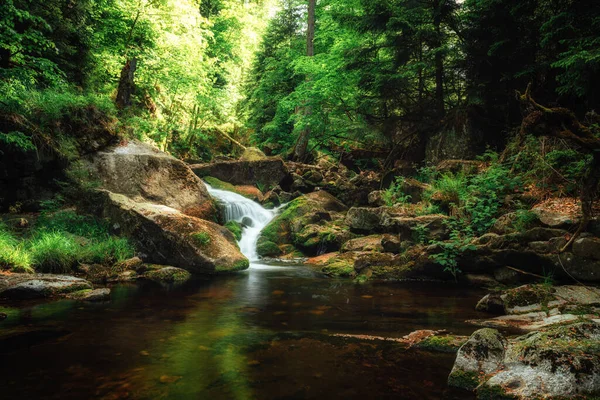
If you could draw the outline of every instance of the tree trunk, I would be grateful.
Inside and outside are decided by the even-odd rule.
[[[134,58],[127,61],[121,72],[118,89],[116,100],[116,104],[119,109],[125,109],[131,105],[131,97],[135,90],[135,81],[134,81],[137,64],[137,60],[138,59]]]
[[[313,57],[314,55],[315,20],[316,0],[309,0],[308,9],[307,43],[307,57]],[[295,161],[302,162],[306,159],[306,155],[311,132],[310,127],[305,127],[300,133],[295,146],[293,157]],[[304,107],[304,115],[306,116],[312,113],[311,107],[309,106]]]
[[[443,54],[441,50],[442,46],[441,14],[442,12],[441,8],[442,6],[443,0],[438,2],[434,15],[435,37],[434,47],[436,48],[435,59],[435,71],[436,87],[435,96],[436,110],[439,118],[443,119],[445,115],[444,94],[444,65]]]
[[[10,49],[0,48],[0,68],[4,68],[6,69],[10,67],[11,53]]]

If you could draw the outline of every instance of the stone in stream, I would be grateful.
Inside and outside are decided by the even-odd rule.
[[[86,280],[76,277],[61,275],[37,274],[12,274],[4,276],[0,276],[0,298],[17,299],[27,299],[46,298],[63,295],[80,290],[92,289],[91,283]]]
[[[224,227],[211,222],[187,215],[175,209],[166,206],[147,203],[138,203],[125,196],[105,191],[98,191],[101,202],[102,216],[121,226],[124,234],[131,238],[139,250],[145,253],[144,259],[151,263],[176,266],[193,273],[211,274],[238,271],[248,268],[249,262],[241,253],[231,232]]]
[[[593,322],[578,322],[570,324],[554,326],[546,330],[507,340],[497,331],[490,329],[485,329],[475,332],[464,346],[459,350],[456,361],[448,380],[450,385],[476,391],[479,399],[515,399],[522,400],[536,398],[552,399],[585,398],[600,393],[600,352],[597,347],[600,340],[600,324]]]
[[[88,289],[72,293],[66,296],[69,298],[80,301],[89,302],[102,302],[110,300],[110,296],[111,290],[108,288],[101,288],[97,289]]]

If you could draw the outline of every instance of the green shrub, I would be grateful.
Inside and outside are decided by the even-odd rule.
[[[517,210],[515,219],[512,222],[513,227],[519,232],[523,232],[532,227],[534,223],[538,220],[538,216],[530,210]]]
[[[467,191],[467,177],[462,173],[456,174],[448,173],[443,175],[438,179],[432,182],[432,186],[425,194],[426,197],[431,198],[435,196],[437,199],[449,204],[453,204],[456,206],[462,206],[461,201],[466,197]]]
[[[56,231],[43,231],[36,234],[29,244],[29,250],[35,267],[38,271],[48,273],[70,273],[77,263],[82,253],[82,248],[71,235]]]
[[[410,202],[411,196],[404,193],[403,192],[404,177],[396,177],[394,182],[390,186],[383,194],[383,199],[387,206],[392,206],[396,204],[404,204]]]
[[[210,244],[211,240],[210,236],[208,233],[202,232],[197,232],[190,235],[194,243],[200,246],[205,246],[209,244]]]

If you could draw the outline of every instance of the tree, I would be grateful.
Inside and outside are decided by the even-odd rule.
[[[308,0],[308,8],[307,31],[306,35],[307,41],[307,46],[306,55],[310,58],[314,57],[315,22],[315,16],[316,0]],[[298,140],[295,146],[293,158],[297,161],[305,161],[307,155],[307,151],[311,130],[310,126],[305,126],[301,131],[299,135]],[[307,104],[302,111],[305,115],[310,115],[312,112],[311,106]]]

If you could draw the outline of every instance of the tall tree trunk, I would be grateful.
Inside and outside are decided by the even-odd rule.
[[[435,69],[436,89],[435,93],[436,110],[439,118],[441,119],[445,116],[444,93],[444,65],[443,54],[441,50],[442,44],[441,19],[440,11],[438,8],[434,21],[436,34],[435,45],[436,49],[435,58]]]
[[[135,81],[134,81],[137,64],[137,60],[138,59],[134,58],[127,61],[121,72],[116,100],[116,104],[119,109],[125,109],[131,105],[131,97],[135,90]]]
[[[316,6],[316,0],[309,0],[308,7],[307,45],[307,57],[314,57],[315,18]],[[305,127],[300,134],[296,143],[293,156],[294,160],[301,162],[305,161],[309,141],[311,132],[310,127]],[[303,111],[305,116],[311,114],[312,110],[310,106],[306,106]]]

